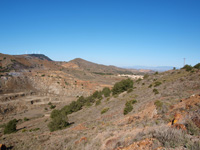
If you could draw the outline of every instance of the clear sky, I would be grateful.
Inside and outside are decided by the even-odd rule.
[[[42,53],[54,60],[68,61],[78,57],[101,64],[121,66],[133,66],[137,65],[154,66],[171,66],[182,67],[183,63],[183,58],[186,58],[186,63],[194,65],[200,62],[200,0],[0,0],[0,53],[13,54],[36,53]]]

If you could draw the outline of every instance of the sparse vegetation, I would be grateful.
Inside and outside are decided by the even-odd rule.
[[[125,115],[132,111],[133,109],[132,103],[133,104],[134,104],[138,101],[134,100],[130,100],[132,101],[127,101],[125,105],[124,111],[124,115]]]
[[[143,80],[140,78],[135,81],[138,83]]]
[[[56,106],[57,105],[50,105],[50,109],[54,109]]]
[[[29,121],[29,118],[25,117],[24,116],[24,121]]]
[[[200,134],[200,130],[195,124],[192,120],[187,120],[186,123],[186,127],[189,134],[194,135],[199,135]]]
[[[4,128],[6,125],[7,124],[0,124],[0,128]]]
[[[132,87],[131,89],[128,89],[127,93],[131,93],[133,91]]]
[[[29,132],[37,131],[41,129],[39,128],[33,128],[35,129],[30,129]]]
[[[160,93],[159,92],[157,89],[153,89],[153,91],[155,95]]]
[[[143,78],[144,79],[146,79],[150,76],[147,74],[145,74]]]
[[[162,84],[161,82],[157,81],[154,83],[154,87],[156,87]]]
[[[189,138],[187,138],[186,134],[181,130],[176,129],[172,128],[160,128],[156,130],[155,130],[150,133],[152,137],[158,139],[160,143],[162,143],[163,146],[169,148],[174,148],[179,146],[183,146],[187,143],[189,143]]]
[[[99,100],[101,99],[97,100],[95,105],[97,106],[101,104],[101,100]]]
[[[110,108],[105,108],[101,111],[101,115],[102,114],[106,113],[109,109]]]
[[[97,72],[93,72],[94,74],[103,75],[113,75],[113,73],[107,73]]]
[[[164,104],[160,101],[158,100],[154,102],[154,103],[157,108],[161,108],[163,105]]]
[[[169,108],[169,105],[166,103],[162,102],[158,100],[157,99],[154,103],[154,105],[155,105],[158,112],[158,114],[163,114],[167,112]]]

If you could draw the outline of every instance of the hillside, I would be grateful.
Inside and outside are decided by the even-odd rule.
[[[117,74],[113,72],[113,74],[101,74],[80,67],[74,63],[68,62],[60,62],[54,61],[44,55],[40,54],[16,55],[12,55],[0,54],[0,102],[2,102],[0,106],[0,118],[6,118],[11,113],[19,113],[28,110],[36,108],[44,108],[49,102],[53,102],[57,103],[61,105],[68,103],[78,96],[87,96],[91,94],[96,90],[100,90],[105,87],[111,87],[114,83],[119,81],[126,77],[117,76]],[[85,63],[89,63],[93,64],[97,68],[101,68],[101,65],[85,61]],[[109,66],[104,66],[104,69],[111,73]],[[33,103],[38,105],[29,105]],[[119,68],[115,67],[115,71]],[[124,71],[129,71],[124,69]]]
[[[0,91],[3,95],[3,93],[19,92],[28,91],[38,91],[46,93],[58,94],[65,95],[70,95],[71,91],[77,95],[78,91],[82,91],[86,95],[91,93],[96,89],[100,88],[105,85],[110,86],[120,78],[115,76],[117,71],[115,70],[122,70],[125,72],[133,73],[128,70],[115,67],[112,70],[112,67],[100,65],[93,63],[85,61],[81,62],[78,61],[74,63],[71,63],[75,61],[65,62],[59,62],[53,61],[45,55],[39,54],[17,55],[12,55],[0,54],[0,66],[1,84]],[[91,71],[86,67],[81,67],[86,65],[86,66],[90,67],[91,65],[101,69],[97,70],[98,74],[92,70]],[[71,89],[67,93],[66,90],[62,88]],[[102,66],[105,71],[101,70]]]
[[[99,64],[94,63],[84,60],[80,58],[76,58],[76,59],[69,61],[69,63],[77,65],[78,67],[82,69],[87,70],[93,73],[100,74],[127,74],[142,73],[138,70],[131,69],[133,70],[131,70],[120,68],[113,66],[107,66]]]
[[[99,92],[90,96],[84,96],[84,98],[75,98],[73,102],[64,107],[60,102],[52,97],[52,104],[46,104],[42,109],[36,108],[38,97],[33,101],[33,105],[31,105],[30,110],[24,111],[19,114],[11,114],[9,117],[1,119],[4,123],[15,118],[19,120],[17,124],[17,133],[3,134],[3,127],[1,130],[0,137],[0,141],[9,147],[13,147],[13,149],[43,149],[84,150],[130,150],[134,149],[141,150],[143,149],[148,150],[156,149],[157,150],[177,150],[184,149],[199,150],[200,146],[199,140],[200,136],[200,71],[193,68],[191,71],[183,69],[179,70],[171,70],[166,72],[153,74],[144,76],[144,79],[133,80],[133,88],[131,88],[130,79],[123,83],[118,83],[113,87],[117,94],[107,96],[103,95]],[[50,115],[53,109],[57,109],[61,112],[65,111],[65,115],[67,115],[69,123],[66,128],[52,132],[49,131],[48,124],[54,120]],[[24,96],[28,100],[35,93],[30,93]],[[18,103],[15,96],[10,101]],[[57,108],[51,108],[53,103]],[[8,101],[5,96],[5,103]],[[80,107],[78,102],[82,102]],[[73,112],[69,110],[73,108]],[[124,115],[125,111],[128,114]],[[29,119],[24,119],[25,116]],[[46,95],[48,98],[50,95]]]

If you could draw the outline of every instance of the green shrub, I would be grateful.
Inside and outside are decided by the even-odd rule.
[[[153,74],[156,75],[158,74],[158,71],[157,71]]]
[[[62,112],[58,110],[56,112],[54,109],[53,113],[54,111],[54,114],[51,114],[52,121],[51,119],[51,121],[48,125],[49,128],[51,132],[54,131],[62,129],[68,126],[69,125],[68,120],[67,114],[66,116],[63,112]]]
[[[154,104],[156,107],[158,114],[166,114],[164,113],[168,112],[169,106],[167,103],[162,102],[158,100],[157,99],[154,103]]]
[[[137,99],[136,101],[135,99],[130,102],[133,104],[137,103]]]
[[[200,150],[200,141],[194,141],[196,142],[191,142],[188,144],[186,144],[188,149],[191,150]]]
[[[186,65],[182,68],[180,69],[185,69],[186,71],[190,71],[194,68],[190,65]]]
[[[128,89],[127,93],[131,93],[133,91],[132,87],[131,89]]]
[[[123,92],[128,90],[129,89],[133,88],[133,81],[130,79],[127,79],[123,80],[119,82],[115,83],[115,84],[112,90],[113,95],[119,94]]]
[[[140,78],[135,81],[138,83],[143,79]]]
[[[194,68],[199,69],[200,69],[200,63],[199,63],[195,65]]]
[[[152,87],[152,84],[151,84],[147,87],[150,88]]]
[[[158,91],[157,89],[153,89],[153,91],[155,95],[160,93]]]
[[[157,100],[154,102],[154,105],[158,108],[162,107],[163,105],[163,103],[161,101]]]
[[[37,131],[41,129],[39,128],[35,128],[33,129],[28,130],[31,132],[33,131]]]
[[[109,109],[110,108],[105,108],[101,111],[101,115],[102,114],[106,113]]]
[[[50,109],[54,109],[56,106],[57,105],[52,105],[51,104]]]
[[[124,115],[125,115],[132,111],[133,110],[132,101],[127,101],[125,105],[124,111]]]
[[[64,106],[61,110],[61,111],[65,112],[66,115],[70,114],[74,112],[76,112],[82,109],[82,107],[88,102],[83,98],[85,97],[81,97],[76,101],[71,102],[69,105]]]
[[[150,76],[147,74],[145,74],[143,78],[144,79],[146,79]]]
[[[14,119],[10,121],[6,124],[6,125],[4,129],[4,134],[8,134],[18,131],[16,129],[17,121],[18,120]]]
[[[92,96],[95,100],[98,96],[99,94],[99,91],[95,91]]]
[[[26,129],[22,129],[22,133],[26,132],[27,130]]]
[[[192,120],[187,120],[186,123],[186,125],[185,125],[189,134],[194,135],[199,135],[200,134],[200,130],[195,124]]]
[[[104,87],[106,88],[103,88],[102,93],[105,97],[109,97],[111,92],[111,91],[108,87]]]
[[[154,87],[156,87],[162,84],[161,82],[157,81],[154,83]]]
[[[170,128],[164,127],[166,128],[160,128],[155,130],[151,132],[152,137],[157,139],[164,147],[170,148],[174,148],[176,147],[185,145],[185,144],[190,141],[189,140],[186,135],[182,130],[174,129],[175,128]]]
[[[30,118],[24,117],[24,121],[28,121],[29,119]]]

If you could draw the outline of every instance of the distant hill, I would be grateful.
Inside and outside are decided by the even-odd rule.
[[[43,68],[58,68],[55,65],[54,61],[53,61],[48,57],[42,54],[35,54],[17,55],[13,55],[1,54],[0,52],[0,62],[1,72],[9,72],[9,70],[13,70],[18,71],[25,69],[29,69],[38,68],[36,69]]]
[[[0,52],[0,62],[1,72],[9,72],[9,70],[22,71],[20,70],[29,69],[52,69],[56,70],[67,69],[73,70],[72,74],[73,74],[75,70],[84,71],[89,72],[93,74],[106,75],[126,74],[142,74],[152,72],[149,70],[144,70],[131,69],[121,68],[114,66],[108,66],[91,62],[83,59],[79,58],[74,59],[68,62],[64,62],[54,61],[48,57],[43,54],[35,54],[17,55],[13,55],[1,54]]]
[[[161,72],[171,70],[175,67],[171,66],[158,66],[154,67],[148,66],[129,66],[131,67],[126,67],[124,68],[131,69],[141,69],[150,70],[157,71]]]
[[[135,70],[131,70],[117,67],[113,66],[108,66],[100,64],[98,64],[91,62],[85,60],[80,58],[75,58],[77,59],[74,59],[68,62],[71,64],[74,64],[78,66],[79,68],[90,71],[91,72],[98,74],[129,74],[138,73],[141,71]]]
[[[43,54],[28,54],[28,56],[39,58],[39,59],[44,60],[53,61],[51,59]]]

